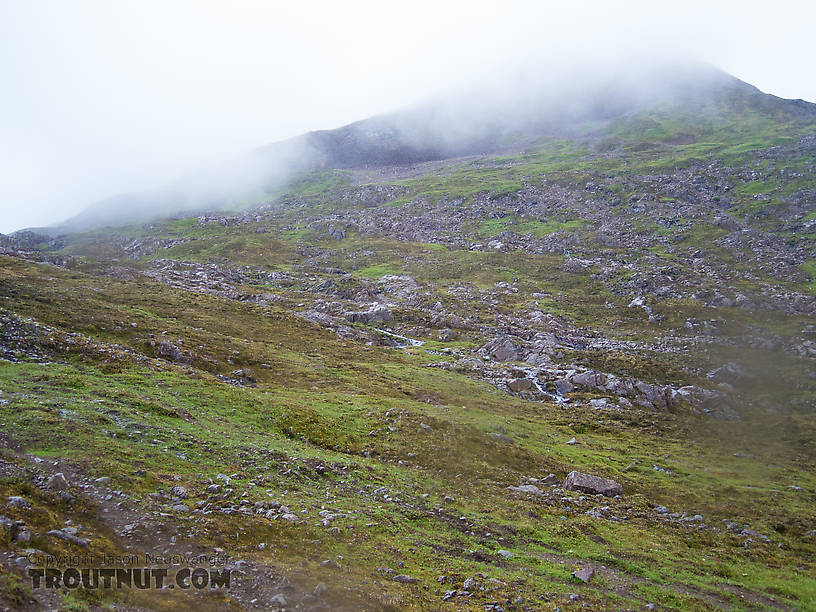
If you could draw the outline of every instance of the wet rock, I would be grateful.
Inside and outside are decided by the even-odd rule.
[[[525,378],[518,378],[510,380],[507,384],[508,388],[514,393],[518,393],[532,389],[533,385],[532,380]]]
[[[572,392],[574,390],[574,386],[572,382],[565,378],[554,380],[554,384],[557,394],[562,395]]]
[[[578,491],[591,494],[601,494],[610,497],[622,494],[622,486],[614,480],[588,474],[572,471],[566,478],[563,485],[564,489],[574,491]]]

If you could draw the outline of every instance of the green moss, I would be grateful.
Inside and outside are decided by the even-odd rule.
[[[816,295],[816,259],[812,259],[800,265],[800,267],[810,278],[810,283],[809,288],[810,292]]]

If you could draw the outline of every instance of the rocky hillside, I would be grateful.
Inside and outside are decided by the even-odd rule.
[[[469,138],[440,140],[430,114],[382,118],[302,138],[316,153],[296,173],[236,212],[213,210],[82,232],[22,233],[0,238],[0,516],[0,602],[15,609],[117,605],[147,609],[272,609],[629,610],[806,609],[816,606],[816,324],[816,113],[808,103],[776,99],[730,77],[711,75],[682,84],[536,115],[468,131]],[[209,554],[235,578],[228,591],[32,590],[25,573],[32,552]]]

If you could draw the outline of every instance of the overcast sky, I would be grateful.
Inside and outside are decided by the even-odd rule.
[[[248,149],[314,129],[329,128],[421,101],[521,57],[576,58],[604,57],[610,53],[683,56],[710,62],[767,92],[816,102],[816,3],[776,1],[590,2],[498,1],[324,2],[121,0],[0,0],[0,232],[58,222],[104,196],[156,186],[186,171],[234,156]]]

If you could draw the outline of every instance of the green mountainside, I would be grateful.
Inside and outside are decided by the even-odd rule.
[[[607,96],[580,110],[473,130],[473,137],[437,145],[425,109],[410,120],[382,118],[303,137],[320,154],[257,187],[262,195],[232,194],[214,208],[110,227],[82,221],[53,230],[0,237],[0,507],[0,605],[17,608],[190,610],[192,600],[202,609],[415,610],[804,610],[816,607],[816,106],[774,97],[736,80],[719,78],[634,102]],[[228,590],[32,590],[24,568],[30,552],[198,553],[224,556],[234,579]],[[608,489],[573,472],[614,480],[622,490]],[[409,124],[425,130],[407,140]]]

